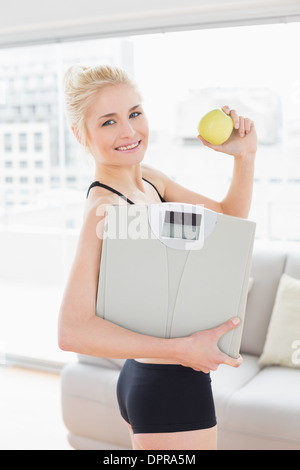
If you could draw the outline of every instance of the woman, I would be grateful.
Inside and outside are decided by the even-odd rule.
[[[124,71],[114,67],[102,66],[89,68],[74,66],[68,70],[65,81],[66,109],[70,125],[78,141],[88,149],[95,159],[95,181],[89,188],[84,221],[74,262],[61,306],[59,325],[59,344],[62,349],[95,356],[127,359],[120,375],[118,386],[118,397],[121,413],[129,428],[134,449],[215,449],[217,445],[217,429],[209,373],[223,363],[238,368],[243,359],[234,359],[222,353],[217,345],[220,336],[238,326],[239,320],[234,318],[214,329],[198,332],[186,338],[164,339],[138,334],[111,323],[95,315],[97,288],[102,242],[101,222],[106,204],[148,204],[166,201],[202,204],[215,211],[240,217],[247,217],[251,201],[255,156],[257,144],[255,127],[251,120],[241,117],[227,106],[222,109],[234,120],[234,130],[229,140],[221,146],[214,146],[198,137],[208,147],[234,156],[234,167],[232,181],[226,197],[219,203],[183,187],[155,169],[142,165],[148,142],[148,124],[142,105],[142,98],[135,84]]]

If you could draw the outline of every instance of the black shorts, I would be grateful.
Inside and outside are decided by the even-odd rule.
[[[134,360],[126,360],[118,380],[117,389],[117,396],[122,417],[131,425],[134,433],[163,433],[188,431],[211,428],[216,425],[215,409],[212,392],[210,375],[179,365],[141,363]]]

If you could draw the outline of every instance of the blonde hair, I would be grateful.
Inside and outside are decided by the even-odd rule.
[[[64,78],[65,100],[65,107],[67,119],[69,124],[75,131],[80,142],[86,147],[88,147],[87,131],[85,123],[86,114],[95,94],[104,87],[108,85],[126,84],[134,87],[138,91],[137,85],[125,70],[114,66],[102,65],[87,67],[79,65],[72,65],[67,71]]]

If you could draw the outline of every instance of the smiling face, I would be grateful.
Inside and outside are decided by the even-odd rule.
[[[125,84],[118,84],[116,85],[108,85],[94,95],[93,101],[88,110],[85,122],[86,126],[88,147],[96,162],[101,164],[126,166],[135,164],[142,161],[148,144],[148,136],[149,132],[147,120],[142,107],[140,95],[133,86]]]

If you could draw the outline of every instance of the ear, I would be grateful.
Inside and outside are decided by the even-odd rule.
[[[80,144],[82,144],[81,137],[79,133],[79,131],[77,127],[73,126],[72,129],[73,133],[75,136],[77,140]]]

